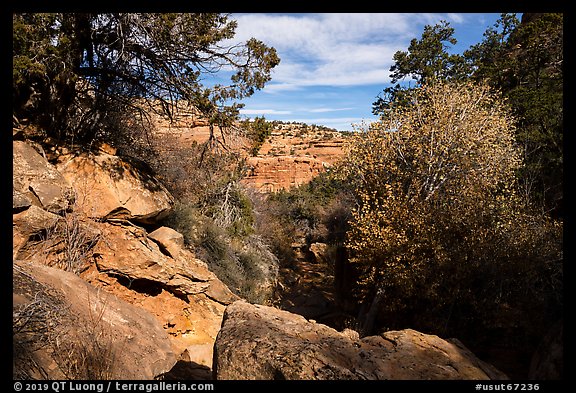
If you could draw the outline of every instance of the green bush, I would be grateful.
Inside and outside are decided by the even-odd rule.
[[[315,177],[308,183],[291,190],[282,190],[269,196],[268,201],[269,206],[275,206],[270,211],[277,218],[268,218],[268,220],[280,220],[292,234],[284,233],[293,238],[299,235],[303,235],[309,243],[314,242],[336,242],[336,232],[343,241],[347,219],[351,210],[351,190],[347,182],[343,181],[332,172],[323,172]]]
[[[273,123],[266,121],[264,116],[260,117],[255,117],[253,121],[247,120],[241,122],[241,125],[245,131],[247,136],[251,142],[250,153],[253,157],[254,156],[258,155],[260,149],[266,140],[271,134],[274,127]]]
[[[238,238],[235,233],[228,228],[222,227],[213,219],[202,214],[196,207],[177,201],[170,215],[164,219],[163,224],[172,228],[183,234],[187,246],[194,251],[197,257],[206,262],[210,270],[236,294],[252,303],[266,303],[272,296],[278,268],[278,260],[261,239],[253,235],[246,235]]]

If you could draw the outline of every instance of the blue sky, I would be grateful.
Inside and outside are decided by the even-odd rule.
[[[425,25],[433,25],[445,19],[455,30],[454,37],[459,41],[452,51],[461,53],[471,45],[481,42],[486,29],[493,26],[501,14],[459,13],[407,13],[399,14],[385,13],[269,14],[263,13],[229,15],[238,22],[234,42],[244,42],[252,36],[275,48],[282,62],[273,70],[272,79],[264,88],[242,102],[246,105],[241,112],[242,118],[263,116],[268,120],[294,121],[322,125],[340,130],[351,130],[357,125],[375,120],[371,112],[372,104],[380,92],[390,84],[390,67],[393,63],[393,54],[399,50],[406,51],[412,38],[420,39]]]

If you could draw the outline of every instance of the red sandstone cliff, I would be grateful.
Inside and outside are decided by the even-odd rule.
[[[231,135],[226,138],[226,144],[232,148],[244,151],[247,157],[248,173],[243,183],[251,186],[261,192],[272,192],[299,186],[310,181],[313,177],[324,171],[342,157],[344,153],[345,134],[334,130],[321,129],[317,127],[300,124],[289,124],[281,123],[276,125],[275,129],[262,146],[257,156],[249,156],[248,151],[249,142],[240,135]],[[169,133],[183,143],[205,142],[209,137],[210,130],[206,123],[195,114],[182,112],[172,123],[164,119],[157,119],[159,132],[164,134]]]

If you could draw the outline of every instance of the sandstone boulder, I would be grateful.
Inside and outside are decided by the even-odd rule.
[[[60,157],[57,167],[64,177],[73,185],[78,197],[77,209],[81,209],[91,218],[101,219],[118,218],[146,224],[153,223],[166,215],[172,207],[174,200],[170,193],[157,179],[143,171],[137,169],[129,162],[117,156],[101,152],[97,154],[83,154],[75,156],[69,155]]]
[[[32,203],[31,199],[23,193],[18,191],[17,190],[13,188],[13,212],[19,212],[23,210],[28,208]]]
[[[160,246],[163,251],[173,258],[178,258],[181,251],[184,251],[184,238],[182,234],[171,228],[167,227],[161,227],[148,234],[149,238],[153,240]]]
[[[135,226],[113,225],[102,226],[102,237],[107,241],[101,241],[95,246],[96,264],[99,271],[112,275],[123,277],[132,282],[139,280],[149,282],[179,295],[184,296],[203,293],[212,299],[223,304],[228,304],[238,299],[208,268],[206,263],[194,257],[192,253],[178,245],[178,241],[170,240],[160,237],[159,233],[174,233],[167,230],[155,231],[154,237],[161,240],[152,241],[144,229]],[[157,242],[163,244],[162,248]]]
[[[57,379],[123,379],[150,380],[171,370],[177,360],[172,348],[168,335],[153,316],[140,308],[135,307],[104,291],[99,290],[72,273],[42,265],[21,261],[15,261],[13,279],[13,306],[14,378]]]
[[[445,340],[433,335],[428,335],[412,330],[391,331],[378,336],[372,336],[359,339],[349,332],[341,333],[327,326],[307,320],[301,316],[271,307],[251,304],[244,301],[236,301],[226,308],[221,329],[215,340],[213,370],[216,379],[252,379],[333,380],[352,379],[439,380],[460,379],[467,380],[508,379],[505,375],[477,358],[457,340]]]
[[[318,242],[310,244],[309,249],[310,253],[313,255],[315,263],[325,264],[329,263],[328,254],[328,245],[325,243],[319,243]]]
[[[42,208],[50,212],[59,214],[68,209],[70,205],[74,200],[73,190],[68,182],[53,165],[48,162],[39,152],[27,142],[15,140],[13,144],[13,210],[20,210],[25,207],[33,204]]]
[[[21,233],[28,236],[33,235],[51,228],[56,225],[60,217],[59,215],[52,213],[34,205],[31,205],[28,209],[13,215],[13,226]]]
[[[98,271],[93,267],[82,273],[81,277],[96,287],[106,291],[123,300],[154,315],[168,335],[175,353],[182,355],[175,367],[174,371],[176,375],[165,375],[164,378],[180,378],[187,375],[186,379],[199,378],[198,372],[209,370],[211,379],[212,355],[213,345],[221,325],[223,313],[226,306],[210,299],[203,293],[185,297],[177,295],[151,282],[122,280]]]
[[[55,226],[60,218],[60,216],[45,210],[32,204],[28,209],[24,210],[13,215],[13,240],[12,244],[13,248],[13,257],[16,257],[23,247],[25,247],[31,237],[46,232]]]

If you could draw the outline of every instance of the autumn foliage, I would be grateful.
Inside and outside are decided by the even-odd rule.
[[[347,240],[350,262],[359,277],[353,294],[361,302],[377,309],[377,326],[400,327],[410,326],[442,334],[467,328],[471,335],[481,327],[509,327],[532,323],[534,327],[545,318],[551,318],[542,310],[558,310],[561,303],[561,226],[531,212],[516,195],[516,175],[523,162],[515,144],[513,122],[505,103],[486,86],[447,82],[429,84],[413,91],[408,105],[392,109],[382,119],[356,135],[350,144],[343,173],[353,184],[358,206],[353,211]],[[526,314],[502,325],[506,312]]]

